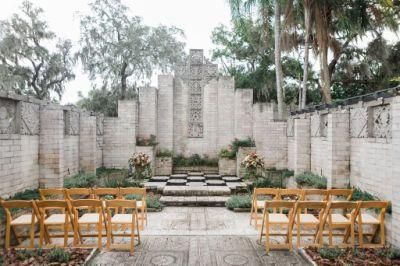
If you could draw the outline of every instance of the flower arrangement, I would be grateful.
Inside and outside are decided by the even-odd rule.
[[[257,171],[259,170],[263,170],[265,165],[264,160],[265,159],[253,151],[252,153],[248,154],[241,163],[241,166],[245,168],[246,171],[245,178],[250,179],[255,179],[257,175]]]
[[[151,169],[150,165],[151,161],[149,156],[147,154],[143,153],[139,152],[141,153],[136,153],[130,158],[128,162],[130,167],[135,170],[133,171],[134,178],[141,179],[149,178],[151,175]]]

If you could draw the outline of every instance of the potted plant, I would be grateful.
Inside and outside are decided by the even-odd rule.
[[[134,155],[129,159],[129,166],[132,171],[133,171],[133,175],[134,179],[141,179],[139,180],[147,179],[151,177],[151,162],[150,158],[147,154],[139,152],[139,153],[132,154]]]
[[[251,152],[253,153],[248,154],[241,163],[241,166],[245,169],[245,173],[244,178],[250,180],[256,180],[260,172],[263,171],[264,167],[264,158],[259,155],[255,152]]]

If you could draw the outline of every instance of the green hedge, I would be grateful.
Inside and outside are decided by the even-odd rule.
[[[296,179],[297,184],[298,184],[301,186],[307,186],[319,189],[326,189],[327,187],[327,180],[325,177],[315,174],[311,172],[304,172],[304,173],[297,175],[295,179]]]
[[[173,158],[173,165],[177,167],[183,167],[200,166],[204,166],[217,167],[218,165],[218,159],[216,158],[210,158],[207,156],[202,157],[197,154],[195,154],[189,157],[184,157],[183,155],[179,155]]]
[[[251,200],[251,195],[233,195],[235,196],[231,196],[226,202],[225,205],[228,209],[232,210],[236,208],[251,208],[251,204],[252,198]]]

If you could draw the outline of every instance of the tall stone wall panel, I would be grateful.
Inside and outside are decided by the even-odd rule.
[[[184,154],[187,150],[187,141],[188,133],[187,135],[188,129],[187,125],[188,123],[188,87],[180,78],[176,78],[173,89],[173,124],[173,150],[175,154]]]
[[[235,137],[234,130],[234,108],[235,110],[234,102],[235,98],[234,81],[233,77],[220,77],[218,81],[218,135],[218,147],[219,149],[227,147]]]
[[[103,156],[104,136],[104,115],[102,114],[97,114],[96,117],[96,164],[96,168],[99,168],[103,166]]]
[[[66,135],[65,137],[64,135],[63,146],[63,169],[61,175],[64,176],[71,176],[77,174],[79,171],[79,144],[80,144],[79,140],[79,136]]]
[[[253,89],[235,89],[235,110],[234,108],[235,115],[234,122],[235,120],[235,138],[241,139],[249,137],[253,137],[252,127],[253,127],[252,119],[253,113],[252,107],[253,107]]]
[[[96,116],[91,116],[86,113],[81,113],[80,125],[79,148],[79,168],[83,171],[90,173],[95,173],[97,165],[96,163],[97,157],[97,124],[96,120],[97,120]]]
[[[171,151],[173,150],[173,146],[174,138],[173,136],[174,132],[174,81],[172,75],[159,75],[158,78],[158,90],[157,113],[157,140],[161,149],[167,149]]]
[[[21,136],[18,134],[0,134],[0,172],[1,184],[0,189],[0,193],[2,197],[6,198],[19,191],[23,188],[23,180],[21,180]]]
[[[138,119],[139,124],[138,131],[138,137],[144,138],[148,138],[152,135],[156,136],[157,134],[157,89],[153,87],[146,87],[139,90],[139,121]]]

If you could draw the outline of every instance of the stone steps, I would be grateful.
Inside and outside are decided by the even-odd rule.
[[[162,203],[167,206],[215,206],[217,207],[222,206],[220,207],[225,206],[225,203],[228,198],[229,200],[229,196],[162,196],[160,199],[161,203]]]
[[[227,196],[231,195],[231,189],[227,186],[165,186],[162,191],[162,195],[167,196]]]

